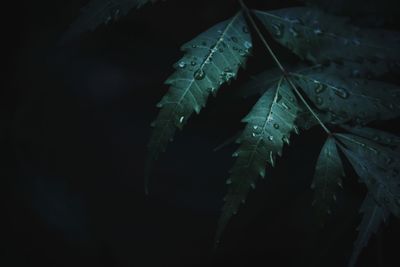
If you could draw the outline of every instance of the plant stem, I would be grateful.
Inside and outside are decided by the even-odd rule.
[[[290,78],[290,75],[280,62],[278,58],[264,37],[259,28],[254,20],[252,15],[250,11],[246,5],[244,4],[243,0],[238,0],[243,10],[257,34],[273,59],[276,64],[283,74],[284,77],[286,81],[287,81],[299,98],[304,104],[310,112],[316,119],[321,126],[327,134],[331,136],[332,134],[331,132],[320,119],[318,116],[306,101],[302,95],[301,95],[296,86]]]

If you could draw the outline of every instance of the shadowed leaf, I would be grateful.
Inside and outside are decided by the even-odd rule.
[[[341,177],[345,176],[342,163],[336,146],[335,141],[332,137],[328,137],[324,145],[321,150],[316,166],[313,182],[311,187],[315,190],[314,196],[315,194],[313,205],[318,215],[319,218],[322,224],[327,214],[331,214],[331,205],[335,202],[336,198],[335,194],[338,187],[342,185]]]

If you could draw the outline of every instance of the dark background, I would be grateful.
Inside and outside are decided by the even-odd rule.
[[[211,26],[235,14],[239,7],[234,0],[206,1],[170,0],[136,10],[117,22],[99,28],[61,46],[56,44],[87,1],[41,1],[18,1],[2,7],[3,42],[6,61],[4,75],[7,83],[1,96],[1,130],[2,150],[6,157],[2,162],[3,200],[1,237],[4,266],[280,266],[345,266],[351,253],[360,217],[357,211],[366,191],[350,169],[332,217],[324,229],[316,227],[311,205],[313,195],[310,188],[315,162],[325,137],[324,132],[316,128],[293,138],[291,146],[284,149],[284,156],[250,195],[247,202],[227,227],[220,247],[213,252],[213,241],[229,169],[233,162],[231,156],[235,145],[213,153],[214,148],[242,128],[240,121],[257,98],[241,99],[233,93],[253,74],[273,65],[270,59],[257,43],[246,70],[239,73],[239,79],[221,88],[217,99],[210,98],[208,106],[200,115],[192,117],[184,132],[177,135],[175,141],[161,157],[151,180],[150,195],[145,197],[143,187],[143,170],[150,125],[157,112],[155,105],[168,88],[162,82],[173,72],[172,65],[181,57],[180,46]],[[400,228],[398,219],[390,218],[385,227],[373,238],[360,256],[359,266],[400,266],[399,253]],[[335,12],[348,15],[356,22],[364,24],[376,23],[387,28],[399,29],[394,1],[337,1],[339,7],[329,7]],[[249,1],[248,6],[261,9],[271,9],[299,5],[300,1]],[[396,120],[375,125],[398,134]],[[279,54],[289,62],[293,59],[287,51],[281,49]]]

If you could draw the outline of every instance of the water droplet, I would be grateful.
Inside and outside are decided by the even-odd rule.
[[[244,33],[249,33],[249,29],[245,26],[244,27],[243,25],[242,30]]]
[[[205,73],[202,69],[198,69],[198,70],[194,72],[194,77],[196,80],[200,80],[204,79],[205,75]]]
[[[238,152],[234,152],[232,155],[232,157],[238,157],[239,153]]]
[[[268,136],[268,140],[273,141],[273,136]]]
[[[352,41],[353,44],[357,46],[359,46],[361,44],[359,39],[357,38],[353,38]]]
[[[254,129],[256,129],[254,130],[258,129],[258,126],[254,125],[253,128]]]
[[[250,49],[252,46],[252,44],[250,42],[246,41],[245,40],[244,44],[243,44],[246,49]]]
[[[191,61],[191,65],[194,66],[197,64],[196,61]]]
[[[297,29],[293,27],[292,26],[289,30],[289,31],[293,36],[294,37],[299,37],[300,34],[299,33]]]
[[[107,16],[106,20],[105,21],[106,26],[107,25],[111,22],[112,18],[111,16]]]
[[[336,88],[335,90],[335,94],[340,97],[344,99],[348,98],[349,97],[349,93],[347,92],[348,91],[342,88]]]
[[[232,180],[231,179],[227,179],[226,182],[227,186],[228,185],[232,183]]]
[[[192,43],[192,48],[197,48],[197,45],[193,44]]]
[[[182,61],[181,60],[178,64],[178,65],[180,68],[184,68],[186,66],[186,62]]]
[[[318,105],[322,105],[323,101],[323,98],[322,98],[318,96],[316,99],[316,101]]]
[[[184,119],[184,116],[181,116],[179,120],[180,123],[182,123]]]
[[[272,24],[272,25],[274,32],[274,36],[277,38],[281,38],[283,36],[283,32],[284,28],[283,24],[277,24],[276,23]]]
[[[255,184],[254,183],[250,183],[251,188],[254,189],[255,189]]]
[[[315,89],[315,93],[316,93],[318,94],[323,92],[327,87],[326,85],[321,83],[317,82],[317,85]]]
[[[258,136],[256,134],[256,133],[253,132],[252,135],[254,137]]]
[[[352,71],[352,76],[355,77],[360,77],[361,75],[360,71],[356,69]]]
[[[273,126],[275,129],[279,129],[279,124],[278,123],[274,123]]]
[[[321,29],[320,28],[316,28],[316,30],[315,28],[313,32],[315,33],[313,34],[320,35],[323,33]]]

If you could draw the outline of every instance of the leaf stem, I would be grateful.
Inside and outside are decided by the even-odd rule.
[[[280,62],[278,58],[264,37],[256,23],[250,11],[246,5],[244,4],[243,0],[238,0],[246,16],[249,20],[252,26],[261,40],[263,44],[266,48],[276,64],[283,74],[284,77],[286,81],[287,81],[299,98],[304,104],[310,112],[316,119],[321,126],[328,135],[331,136],[332,134],[331,132],[321,120],[318,116],[303,97],[298,90],[296,86],[290,78],[290,75]]]

